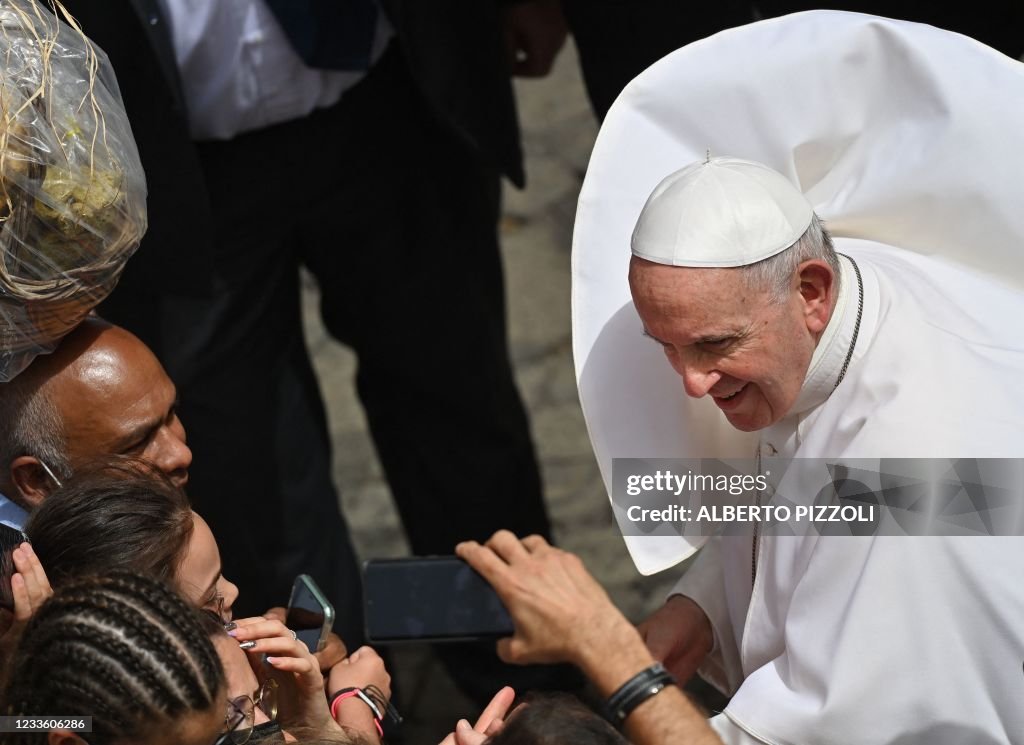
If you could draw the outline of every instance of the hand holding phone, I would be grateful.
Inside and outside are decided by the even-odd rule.
[[[371,644],[385,644],[406,641],[457,641],[494,638],[511,635],[514,630],[511,617],[490,585],[465,562],[453,556],[443,557],[421,557],[367,561],[364,565],[364,591],[366,635]]]
[[[259,616],[234,620],[235,628],[227,633],[237,640],[249,658],[250,663],[259,678],[271,677],[277,682],[276,697],[279,720],[284,727],[299,726],[319,727],[329,721],[329,713],[324,696],[323,679],[317,662],[304,643],[295,638],[281,620]],[[258,659],[262,666],[256,664]]]

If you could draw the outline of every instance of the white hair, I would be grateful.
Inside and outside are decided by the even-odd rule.
[[[72,471],[67,452],[63,421],[58,410],[43,386],[32,376],[23,373],[12,381],[0,384],[0,476],[0,485],[8,481],[10,464],[17,458],[26,455],[32,456],[44,462],[61,481],[70,478]]]
[[[838,279],[840,272],[840,264],[831,239],[821,220],[816,214],[812,214],[810,225],[804,233],[795,243],[779,253],[759,262],[740,268],[750,288],[769,291],[774,302],[784,302],[791,292],[791,284],[800,264],[808,260],[817,259],[827,262]]]

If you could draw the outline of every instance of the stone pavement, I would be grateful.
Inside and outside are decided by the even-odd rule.
[[[618,535],[591,450],[577,396],[571,348],[570,299],[570,248],[576,201],[597,127],[584,93],[574,49],[566,47],[548,79],[516,82],[526,152],[528,187],[522,192],[506,187],[502,236],[508,295],[510,339],[518,383],[531,416],[533,432],[542,467],[546,496],[559,545],[580,555],[626,615],[638,621],[660,604],[675,577],[644,578],[637,574]],[[307,279],[305,297],[306,334],[328,408],[334,447],[335,477],[361,559],[408,555],[408,549],[370,440],[354,388],[355,361],[351,353],[327,337],[316,315],[316,287]],[[460,695],[424,645],[411,645],[396,649],[393,672],[400,682],[407,720],[405,743],[437,743],[459,718],[475,716],[474,706]]]

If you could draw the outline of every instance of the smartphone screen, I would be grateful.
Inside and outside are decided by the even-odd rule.
[[[11,579],[15,571],[12,555],[13,551],[22,543],[28,540],[22,531],[0,523],[0,606],[9,610],[13,610],[13,599],[11,585]]]
[[[298,639],[304,642],[309,650],[315,653],[322,648],[333,625],[334,610],[311,577],[303,574],[298,576],[294,582],[286,618],[286,626],[295,632]]]
[[[379,644],[400,641],[452,641],[510,636],[513,632],[513,623],[506,609],[490,585],[466,563],[456,557],[419,557],[406,559],[372,560],[364,564],[364,586],[366,633],[368,641]]]

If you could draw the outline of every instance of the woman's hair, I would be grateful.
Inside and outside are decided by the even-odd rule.
[[[27,625],[10,662],[6,684],[0,694],[0,713],[12,716],[58,715],[69,717],[92,716],[92,733],[86,736],[90,745],[105,745],[123,739],[142,741],[151,729],[191,713],[208,711],[211,706],[220,706],[224,680],[220,661],[195,611],[164,584],[132,573],[118,572],[105,577],[79,577],[58,588]],[[1,745],[34,745],[47,742],[47,732],[0,735]]]
[[[187,496],[163,474],[144,462],[124,457],[101,459],[79,469],[75,475],[45,499],[29,518],[25,531],[51,583],[55,586],[71,577],[87,574],[106,574],[118,570],[133,571],[173,584],[173,578],[187,552],[193,528],[192,512]]]
[[[486,745],[564,745],[569,742],[575,745],[628,745],[628,741],[610,724],[569,694],[542,694],[527,696],[522,706],[518,707],[506,721],[500,731],[486,740]]]

